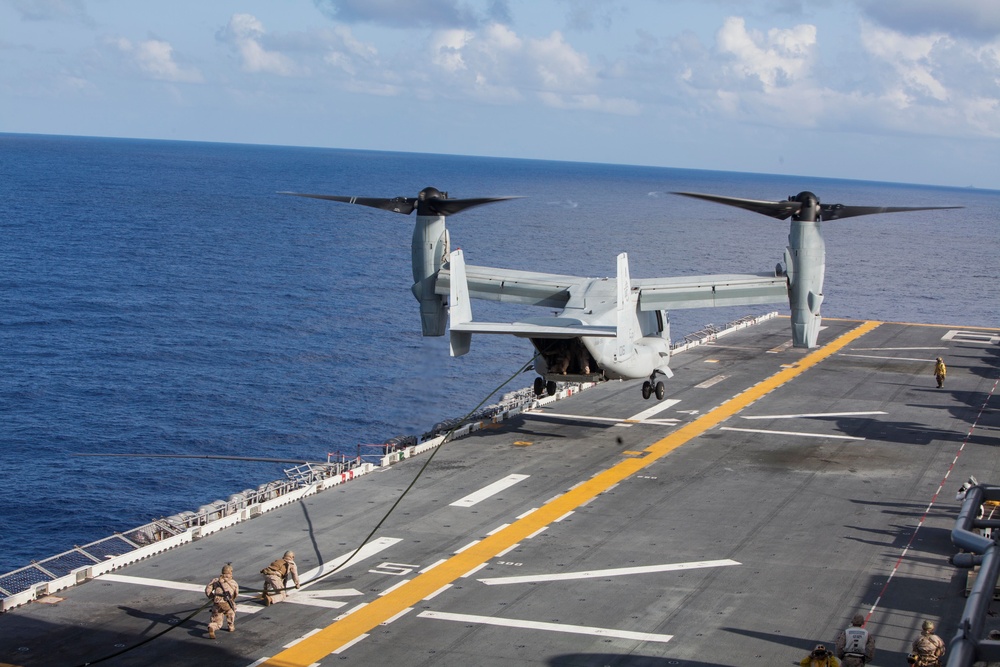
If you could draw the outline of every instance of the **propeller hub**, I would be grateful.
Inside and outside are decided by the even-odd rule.
[[[448,199],[448,193],[440,191],[433,187],[427,187],[420,191],[418,197],[420,201],[424,201],[432,199]]]

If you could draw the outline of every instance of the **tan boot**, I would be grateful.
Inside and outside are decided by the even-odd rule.
[[[216,639],[215,630],[215,629],[210,627],[208,630],[208,638],[211,639]]]

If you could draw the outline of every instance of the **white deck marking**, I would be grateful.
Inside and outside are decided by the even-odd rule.
[[[388,625],[414,609],[411,606],[402,610],[393,616],[386,620],[381,623],[382,626]]]
[[[109,573],[99,576],[102,581],[125,583],[177,590],[189,592],[198,592],[204,595],[205,586],[198,584],[191,584],[166,580]],[[239,596],[242,597],[253,597],[251,596]]]
[[[337,621],[341,620],[362,609],[370,603],[363,602],[343,613],[335,618],[334,620]]]
[[[742,563],[728,559],[710,561],[688,562],[633,567],[549,574],[485,578],[477,580],[487,585],[500,585],[598,578],[660,572],[677,571],[738,565]]]
[[[467,578],[473,575],[483,568],[490,564],[488,561],[475,567],[464,574],[460,575],[460,578]]]
[[[797,432],[755,429],[749,429],[729,427],[720,427],[720,430],[755,433],[781,435],[790,435],[806,437],[862,441],[866,439],[862,437],[858,437],[839,435]]]
[[[340,570],[342,570],[357,564],[402,541],[402,538],[392,538],[384,537],[373,540],[361,548],[353,559]],[[303,583],[300,590],[307,588],[315,582],[316,578],[332,571],[350,558],[354,552],[351,551],[321,565],[300,574],[300,579]],[[296,591],[289,591],[290,596]]]
[[[423,601],[427,601],[433,599],[453,586],[454,585],[450,583],[446,584],[437,590],[423,598]]]
[[[695,388],[708,388],[728,378],[730,376],[724,374],[715,376],[695,386]]]
[[[961,330],[949,330],[942,338],[942,340],[949,341],[954,340],[965,343],[996,344],[1000,344],[1000,336],[992,332],[988,332]]]
[[[517,474],[512,474],[505,478],[491,484],[450,504],[450,506],[463,507],[471,507],[482,501],[487,499],[520,482],[529,477],[529,475]]]
[[[639,419],[638,417],[622,418],[617,418],[577,415],[557,413],[544,413],[544,416],[548,416],[580,421],[612,423],[628,426],[635,423],[659,425],[666,425],[668,426],[676,424],[679,420],[675,419]],[[654,406],[657,408],[653,414],[661,411],[669,406],[664,407]]]
[[[321,628],[316,628],[296,639],[284,645],[284,648],[289,648],[295,645],[316,633],[321,631]]]
[[[339,597],[350,597],[362,595],[361,591],[351,588],[349,589],[302,591],[295,592],[295,596],[286,598],[287,602],[325,608],[336,609],[342,608],[349,603],[337,600],[329,600],[324,598]]]
[[[602,637],[609,637],[642,641],[666,643],[672,640],[673,636],[593,627],[562,624],[493,617],[430,611],[424,611],[419,614],[418,618],[425,618],[450,621],[526,629],[588,635]]]
[[[419,571],[419,575],[425,573],[443,563],[447,561],[447,559],[442,558],[423,569]]]
[[[390,593],[397,588],[409,582],[411,579],[405,579],[377,594],[380,597],[386,595]]]
[[[249,667],[259,667],[259,665],[263,664],[269,660],[270,660],[270,657],[265,656],[265,657],[259,659],[248,665],[246,666]]]
[[[352,640],[346,643],[337,649],[332,652],[331,655],[339,654],[345,651],[351,647],[369,636],[366,632],[358,636]]]
[[[742,419],[754,420],[757,419],[781,419],[804,418],[839,417],[868,416],[866,415],[883,415],[888,413],[882,411],[861,411],[857,412],[841,412],[819,413],[809,413],[793,414],[773,415],[741,416]]]
[[[864,355],[860,354],[855,354],[841,353],[837,356],[844,357],[874,359],[900,361],[908,361],[932,363],[935,360],[924,358],[911,358],[891,356]]]
[[[495,558],[500,558],[504,556],[511,551],[512,551],[520,546],[520,543],[516,543],[496,554]]]
[[[649,408],[628,418],[627,421],[636,421],[641,422],[672,407],[681,401],[677,399],[668,399],[657,402]]]
[[[467,544],[452,553],[457,555],[478,544],[481,540],[477,539]]]
[[[487,536],[491,536],[494,534],[499,532],[510,525],[509,523],[506,523],[499,526],[491,531],[487,533]]]

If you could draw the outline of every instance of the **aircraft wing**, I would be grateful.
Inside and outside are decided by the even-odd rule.
[[[465,268],[469,297],[508,303],[516,303],[562,310],[570,299],[570,289],[589,282],[593,279],[571,276],[466,265]],[[449,295],[452,275],[450,264],[440,269],[436,283],[435,292],[440,295]]]
[[[641,279],[632,279],[632,289],[638,288],[640,311],[665,310],[788,302],[788,288],[785,276],[741,274]]]

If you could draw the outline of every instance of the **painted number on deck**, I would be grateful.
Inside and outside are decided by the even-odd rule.
[[[419,567],[418,565],[404,564],[385,562],[368,571],[370,573],[382,574],[396,576],[403,576],[407,575]]]

